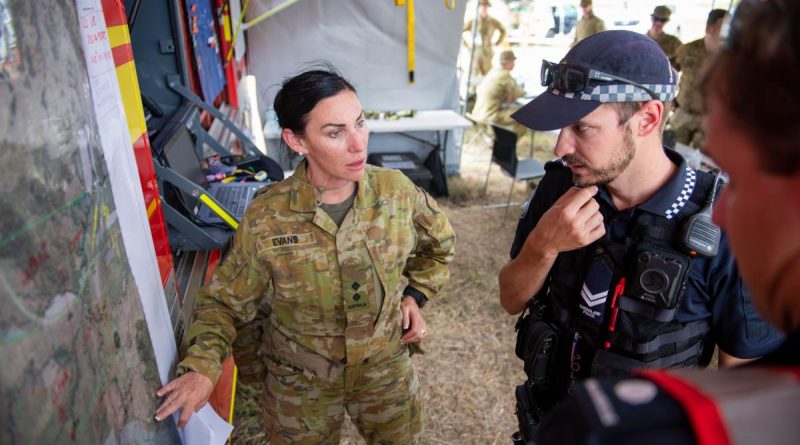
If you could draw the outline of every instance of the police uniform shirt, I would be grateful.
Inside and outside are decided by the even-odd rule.
[[[712,327],[710,334],[722,350],[736,357],[749,358],[763,355],[777,348],[783,337],[758,315],[752,305],[749,293],[743,285],[725,235],[723,234],[717,255],[709,259],[697,257],[692,261],[684,293],[679,303],[676,319],[683,323],[699,320],[709,320]],[[667,215],[681,204],[683,192],[693,185],[695,172],[689,168],[681,155],[667,148],[666,152],[671,161],[677,165],[677,174],[651,198],[638,206],[620,211],[614,205],[610,195],[604,186],[600,186],[596,197],[604,218],[607,235],[616,241],[622,239],[631,231],[640,212],[648,212],[658,215]],[[511,258],[515,258],[519,253],[528,235],[536,225],[543,214],[572,184],[571,172],[560,160],[548,164],[548,171],[537,188],[519,222],[510,253]],[[708,363],[711,354],[704,354],[704,366]],[[578,311],[577,301],[572,310]]]

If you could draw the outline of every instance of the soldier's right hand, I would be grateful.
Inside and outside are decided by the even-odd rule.
[[[594,197],[598,190],[597,185],[584,188],[573,187],[563,195],[544,213],[524,245],[523,250],[530,249],[549,256],[587,246],[601,237],[605,234],[605,230],[603,217],[599,210],[599,205]]]
[[[161,421],[177,410],[182,409],[178,425],[179,428],[184,428],[193,413],[199,410],[208,400],[214,387],[214,384],[211,379],[195,371],[191,371],[171,381],[166,385],[157,391],[158,397],[167,397],[158,408],[155,417],[156,421]]]

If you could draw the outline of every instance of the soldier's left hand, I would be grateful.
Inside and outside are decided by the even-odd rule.
[[[426,323],[414,298],[408,296],[404,296],[401,301],[401,309],[403,317],[402,324],[405,333],[401,338],[401,344],[415,343],[419,342],[426,335]]]

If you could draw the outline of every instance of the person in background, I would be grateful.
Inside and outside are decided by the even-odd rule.
[[[476,47],[474,51],[473,68],[473,73],[479,76],[485,76],[492,69],[492,61],[494,54],[494,47],[501,44],[506,35],[505,27],[496,19],[488,15],[488,8],[492,6],[489,0],[480,0],[475,40]],[[465,24],[463,32],[472,32],[474,22],[470,18]],[[471,48],[471,39],[466,45]]]
[[[369,444],[418,444],[424,423],[419,380],[410,360],[409,348],[426,336],[426,324],[420,309],[449,279],[448,264],[454,256],[455,235],[447,218],[434,200],[399,171],[368,166],[366,157],[369,132],[355,88],[328,65],[322,69],[309,70],[285,81],[274,103],[284,142],[305,158],[292,177],[262,189],[249,206],[225,258],[213,275],[212,282],[197,295],[193,321],[186,331],[186,350],[178,367],[178,377],[160,389],[158,395],[166,398],[155,414],[159,421],[181,408],[180,427],[205,403],[220,373],[220,361],[230,355],[237,324],[252,321],[261,305],[270,308],[264,326],[262,351],[266,368],[262,408],[269,444],[338,444],[345,410]]]
[[[708,14],[705,33],[704,37],[680,46],[676,51],[672,61],[675,68],[681,72],[676,108],[669,123],[677,142],[699,149],[704,147],[704,136],[702,126],[702,104],[700,88],[700,80],[705,64],[714,53],[719,49],[721,42],[721,30],[727,11],[720,9],[714,9]]]
[[[716,175],[690,168],[680,154],[661,145],[667,105],[674,97],[676,76],[660,46],[643,34],[626,31],[605,31],[582,40],[557,64],[545,61],[542,79],[548,90],[511,116],[531,129],[545,131],[560,129],[554,153],[559,159],[546,164],[547,171],[520,218],[508,262],[499,273],[500,303],[511,315],[530,311],[520,322],[517,355],[524,359],[527,381],[522,402],[533,407],[533,421],[566,397],[575,384],[589,377],[627,375],[633,368],[707,367],[716,346],[733,357],[753,359],[772,351],[783,338],[756,314],[741,280],[725,236],[697,247],[697,232],[687,232],[690,222],[717,193]],[[735,362],[725,356],[722,366]]]
[[[476,120],[495,123],[513,128],[518,135],[518,139],[528,132],[527,128],[521,125],[510,117],[519,107],[514,105],[516,100],[524,95],[524,90],[511,75],[511,71],[514,69],[516,57],[512,50],[504,50],[499,57],[500,66],[493,69],[482,81],[479,85],[476,92],[477,98],[472,114]]]
[[[652,444],[731,443],[768,445],[797,443],[800,432],[796,414],[800,409],[800,230],[800,129],[800,83],[796,82],[796,73],[800,71],[800,3],[793,0],[744,0],[737,8],[726,43],[700,82],[707,110],[706,131],[706,151],[730,177],[714,209],[713,220],[727,233],[742,275],[751,291],[754,306],[770,323],[788,335],[781,348],[752,363],[715,373],[696,370],[646,372],[632,378],[589,380],[577,387],[574,395],[544,419],[536,444]]]
[[[581,18],[575,26],[575,37],[572,46],[574,46],[579,42],[592,35],[606,30],[604,21],[594,15],[592,0],[581,0],[580,4],[583,14]]]
[[[674,57],[677,50],[682,44],[678,38],[663,31],[664,27],[669,20],[672,12],[667,6],[662,5],[655,7],[651,17],[651,27],[645,34],[656,42],[669,57],[674,66]]]

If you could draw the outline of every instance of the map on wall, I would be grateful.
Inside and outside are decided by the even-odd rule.
[[[92,109],[74,5],[69,2],[50,2],[46,7],[38,2],[0,0],[0,9],[15,32],[14,52],[0,66],[0,163],[3,167],[3,186],[0,190],[0,353],[0,443],[179,443],[180,439],[171,419],[161,423],[153,421],[159,378],[147,325],[122,241],[119,223]]]

